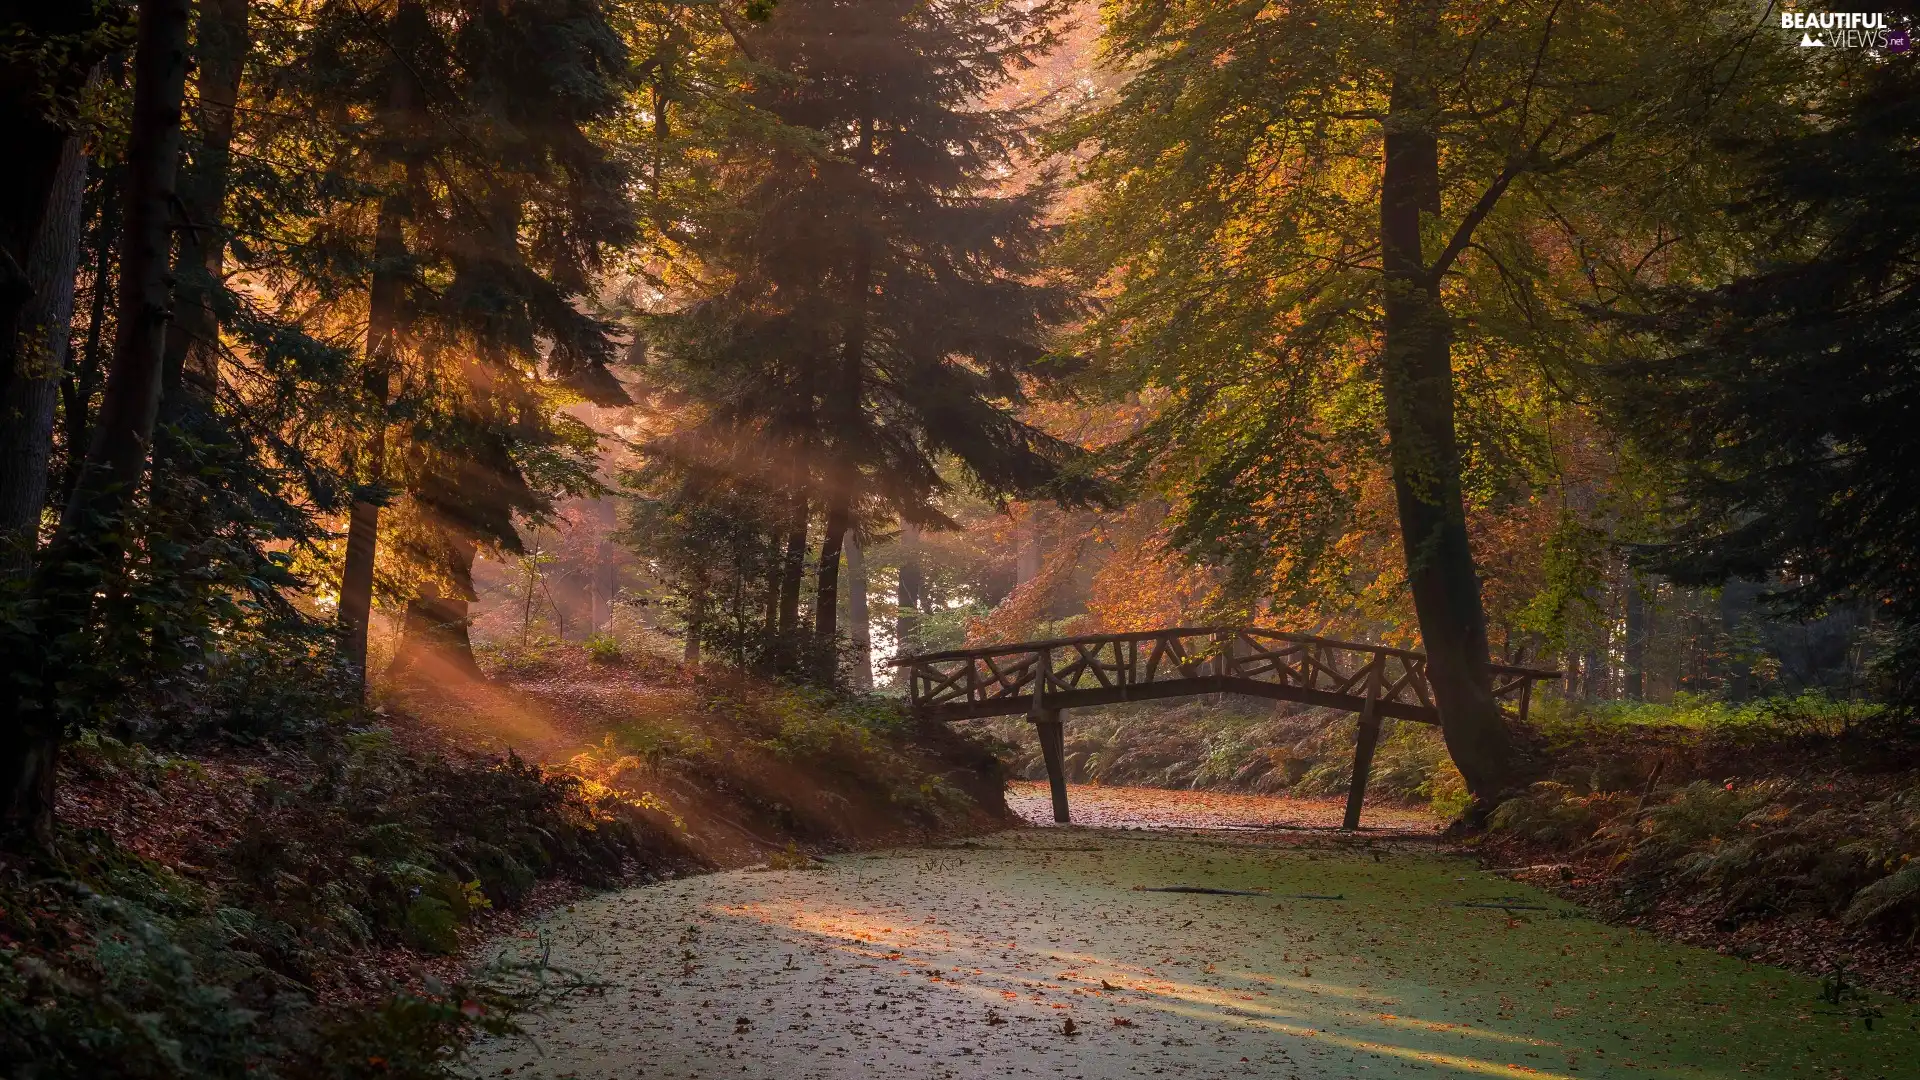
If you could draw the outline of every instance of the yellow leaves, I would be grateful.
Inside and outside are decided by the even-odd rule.
[[[652,792],[634,787],[628,781],[630,774],[638,772],[647,765],[640,757],[623,752],[616,744],[614,736],[608,733],[601,744],[573,756],[561,767],[579,780],[582,792],[592,799],[606,799],[668,818],[676,830],[685,831],[687,823],[667,802]]]

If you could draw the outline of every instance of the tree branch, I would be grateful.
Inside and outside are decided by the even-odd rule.
[[[1431,281],[1437,282],[1472,241],[1474,232],[1492,211],[1515,179],[1526,173],[1545,174],[1568,168],[1613,142],[1614,132],[1606,132],[1593,138],[1568,153],[1543,161],[1538,156],[1539,145],[1554,128],[1550,124],[1526,155],[1511,160],[1463,218],[1446,247],[1427,272]]]

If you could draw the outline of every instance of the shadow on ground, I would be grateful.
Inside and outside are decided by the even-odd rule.
[[[1213,834],[1073,828],[1017,830],[978,841],[839,858],[810,870],[736,871],[599,896],[552,915],[511,946],[522,953],[550,946],[554,963],[606,979],[607,991],[533,1020],[534,1042],[479,1047],[479,1076],[745,1078],[1062,1076],[1086,1080],[1139,1076],[1386,1077],[1906,1077],[1920,1046],[1912,1008],[1882,999],[1824,1003],[1815,981],[1592,922],[1548,895],[1481,872],[1420,838],[1291,831]],[[1251,896],[1143,891],[1172,884],[1239,890]]]

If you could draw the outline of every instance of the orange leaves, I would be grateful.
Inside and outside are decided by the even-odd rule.
[[[1119,632],[1185,625],[1212,609],[1220,594],[1216,574],[1194,566],[1168,547],[1165,506],[1149,502],[1111,523],[1108,560],[1090,583],[1087,609],[1101,631]]]

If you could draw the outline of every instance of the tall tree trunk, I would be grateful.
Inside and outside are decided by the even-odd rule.
[[[711,601],[709,591],[702,585],[694,588],[688,597],[687,622],[683,652],[683,663],[690,665],[698,664],[701,657],[702,637],[708,615],[708,606]]]
[[[87,167],[83,136],[75,134],[66,138],[38,237],[32,246],[25,275],[32,294],[19,314],[14,349],[14,369],[0,393],[0,573],[25,573],[31,566],[46,500],[56,401],[71,345],[73,302],[80,250]]]
[[[95,264],[91,267],[92,281],[88,327],[83,347],[72,360],[60,383],[62,437],[68,452],[55,502],[62,507],[71,500],[85,455],[78,450],[90,444],[92,399],[102,371],[109,298],[117,291],[113,275],[113,255],[119,244],[121,168],[104,169],[97,188],[100,203],[94,240]]]
[[[781,562],[778,631],[781,637],[789,638],[799,630],[799,603],[803,583],[809,524],[809,500],[803,491],[789,496],[789,516],[784,550]]]
[[[1386,125],[1380,219],[1384,280],[1384,339],[1380,364],[1395,493],[1409,579],[1445,740],[1474,800],[1473,818],[1481,819],[1514,784],[1517,765],[1510,737],[1492,690],[1486,620],[1466,527],[1454,417],[1454,392],[1450,359],[1451,329],[1437,278],[1423,262],[1421,218],[1439,211],[1438,141],[1433,129],[1437,104],[1418,76],[1402,73],[1393,78]]]
[[[771,642],[779,633],[780,587],[783,576],[783,565],[784,536],[776,534],[768,537],[766,587],[762,617],[762,637]]]
[[[839,373],[827,411],[833,425],[831,434],[833,455],[828,462],[824,531],[816,581],[815,634],[830,657],[837,651],[838,582],[844,539],[849,528],[859,470],[868,329],[868,303],[871,290],[872,255],[865,221],[855,221],[856,235],[851,278],[849,312]],[[874,120],[870,115],[861,117],[857,163],[863,174],[871,165],[874,146]]]
[[[7,166],[0,170],[0,394],[5,392],[22,359],[22,345],[32,334],[27,308],[44,305],[32,280],[37,245],[48,233],[45,217],[58,212],[59,188],[71,132],[54,118],[63,106],[73,105],[106,37],[94,33],[108,13],[105,6],[85,3],[15,2],[7,5],[4,17],[11,47],[19,50],[0,66],[0,144],[7,147]],[[36,46],[62,40],[66,43],[35,56]]]
[[[1644,658],[1648,629],[1647,611],[1644,594],[1638,581],[1630,581],[1627,588],[1625,621],[1626,625],[1624,688],[1624,697],[1633,701],[1645,700]]]
[[[386,436],[385,410],[391,385],[404,288],[403,265],[407,253],[403,227],[405,201],[402,195],[390,194],[383,199],[377,228],[376,261],[370,293],[366,393],[376,412],[373,428],[360,452],[359,464],[366,486],[378,486],[385,480]],[[368,643],[381,502],[372,496],[356,498],[351,505],[340,598],[339,620],[343,635],[343,657],[364,675],[367,669]]]
[[[589,634],[605,631],[611,627],[617,590],[615,553],[613,537],[617,527],[617,502],[611,495],[598,499],[599,527],[596,543],[592,603],[590,618]]]
[[[835,646],[838,636],[838,587],[842,558],[847,535],[849,512],[842,499],[836,497],[829,505],[824,521],[822,545],[817,564],[815,607],[815,633],[824,648]]]
[[[897,611],[895,629],[895,650],[897,655],[904,655],[915,650],[914,640],[917,634],[924,581],[919,527],[911,523],[903,522],[901,531],[897,593]]]
[[[99,574],[115,572],[125,552],[127,513],[144,476],[158,407],[164,339],[170,308],[171,208],[174,200],[188,55],[190,0],[141,0],[134,57],[134,96],[127,153],[126,222],[120,254],[120,299],[114,355],[92,441],[74,493],[33,582],[32,593],[43,609],[35,632],[35,684],[14,693],[0,733],[0,831],[14,838],[25,834],[44,845],[51,840],[55,777],[64,721],[53,698],[55,687],[71,678],[76,649],[88,625]]]
[[[1725,583],[1720,589],[1717,603],[1720,635],[1717,643],[1722,659],[1719,665],[1724,682],[1723,693],[1731,700],[1737,702],[1748,700],[1752,696],[1755,682],[1747,648],[1742,640],[1746,635],[1745,623],[1753,608],[1753,600],[1762,587],[1752,582],[1733,580]]]
[[[481,675],[471,646],[470,611],[473,594],[471,575],[478,544],[471,540],[451,535],[447,539],[452,586],[449,594],[433,582],[422,587],[419,595],[408,601],[401,639],[390,669],[397,675],[410,675],[434,681],[460,677],[477,678]]]
[[[209,600],[205,569],[211,558],[206,542],[218,532],[231,510],[217,488],[194,480],[206,466],[216,467],[235,447],[216,417],[221,358],[220,327],[215,301],[223,277],[226,246],[225,212],[238,96],[247,48],[248,0],[201,0],[195,47],[197,72],[195,128],[198,134],[180,184],[180,227],[175,258],[174,318],[167,331],[160,410],[153,455],[153,500],[174,542],[153,547],[154,572],[202,605]],[[158,656],[184,655],[197,647],[191,636],[192,619],[155,624],[150,648]]]
[[[856,534],[849,531],[845,541],[846,590],[848,601],[848,629],[852,648],[853,684],[857,690],[873,689],[871,634],[868,600],[868,577],[863,550]]]
[[[162,422],[193,426],[212,413],[219,380],[220,328],[214,301],[223,274],[226,245],[224,212],[227,196],[238,98],[248,46],[248,0],[202,0],[197,46],[198,78],[197,129],[201,137],[181,187],[181,206],[187,222],[180,231],[175,319],[168,332]]]
[[[368,317],[366,393],[375,411],[372,430],[361,452],[360,470],[364,485],[377,488],[385,479],[386,413],[399,339],[404,332],[406,287],[410,271],[404,225],[410,210],[409,196],[418,183],[417,166],[392,167],[389,182],[400,185],[383,196],[377,221]],[[375,497],[356,497],[350,509],[347,547],[344,558],[339,614],[343,656],[365,679],[381,503]],[[390,37],[394,55],[386,121],[389,137],[412,135],[420,100],[414,73],[406,61],[424,15],[415,0],[405,0],[394,15]]]

